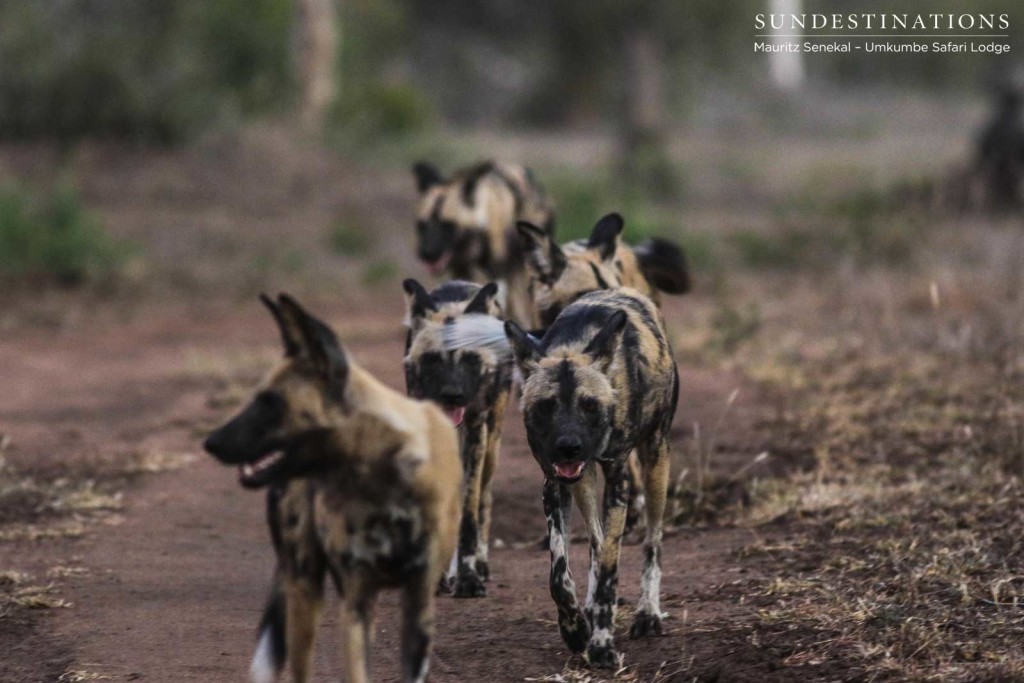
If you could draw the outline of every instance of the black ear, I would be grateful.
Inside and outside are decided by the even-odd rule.
[[[482,287],[464,309],[464,313],[469,314],[477,313],[480,314],[489,314],[491,303],[498,291],[498,285],[494,282],[490,282]]]
[[[406,294],[408,312],[410,320],[424,317],[428,311],[437,311],[437,306],[424,287],[416,279],[408,278],[401,283]]]
[[[641,270],[646,279],[658,290],[671,294],[683,294],[691,290],[692,284],[687,258],[683,248],[670,241],[659,238],[648,238],[634,249]]]
[[[591,340],[583,352],[597,361],[610,361],[614,355],[617,338],[628,318],[624,311],[619,310],[612,314],[595,336]]]
[[[342,399],[348,376],[349,367],[346,355],[333,331],[324,323],[304,310],[293,298],[286,294],[280,294],[278,300],[278,306],[284,318],[300,328],[302,333],[301,351],[309,360],[318,374],[326,381],[329,393],[338,401]]]
[[[443,183],[443,178],[439,170],[433,165],[427,162],[421,161],[413,165],[412,170],[416,179],[417,188],[418,192],[422,194],[432,187]]]
[[[475,193],[480,180],[485,176],[495,170],[495,166],[493,161],[485,161],[470,169],[466,175],[462,185],[461,194],[461,199],[466,206],[472,208],[475,206]]]
[[[552,284],[560,278],[566,266],[567,260],[563,251],[547,231],[531,223],[524,221],[518,221],[516,227],[525,250],[527,264],[533,272],[539,279],[547,284]]]
[[[542,355],[537,344],[519,325],[512,321],[506,321],[504,325],[505,333],[508,339],[517,363],[525,378],[534,370]]]
[[[261,293],[259,298],[270,311],[274,318],[279,328],[281,335],[286,357],[295,357],[301,350],[301,327],[290,325],[283,315],[280,309],[274,301],[264,293]]]
[[[624,221],[619,213],[610,213],[599,220],[593,229],[586,248],[597,250],[603,261],[613,257],[618,246],[620,236],[624,227]]]

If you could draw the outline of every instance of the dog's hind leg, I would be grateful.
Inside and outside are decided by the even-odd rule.
[[[670,461],[668,439],[659,436],[654,444],[644,446],[643,460],[644,464],[644,487],[647,498],[647,527],[643,551],[644,556],[641,584],[641,592],[630,631],[631,639],[653,634],[661,634],[663,615],[660,608],[661,552],[662,533],[669,477]]]
[[[576,595],[576,589],[568,563],[568,555],[570,536],[570,518],[572,506],[572,498],[568,489],[557,481],[546,479],[544,483],[543,496],[544,510],[547,521],[551,562],[549,582],[550,592],[558,610],[558,622],[561,635],[567,646],[574,652],[580,652],[585,649],[590,633],[588,622],[579,607]]]
[[[402,669],[402,681],[406,683],[423,683],[427,679],[430,652],[435,626],[435,602],[432,583],[433,572],[425,571],[420,575],[413,578],[405,585],[402,597],[403,622],[401,651]]]

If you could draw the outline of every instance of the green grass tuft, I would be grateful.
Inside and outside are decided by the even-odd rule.
[[[352,256],[364,254],[368,252],[373,243],[371,235],[362,228],[339,220],[331,228],[327,236],[328,245],[335,253],[345,256]]]
[[[85,210],[74,188],[65,183],[59,185],[47,196],[34,196],[13,185],[0,187],[0,276],[19,278],[40,277],[51,278],[62,284],[76,284],[91,278],[98,278],[115,273],[128,254],[127,246],[109,238],[96,218]]]

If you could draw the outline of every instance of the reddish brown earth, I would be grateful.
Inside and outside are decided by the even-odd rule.
[[[90,672],[121,680],[166,681],[243,681],[273,562],[263,518],[263,495],[241,490],[232,471],[200,454],[200,434],[232,410],[210,400],[224,390],[224,378],[204,368],[195,358],[250,358],[245,367],[267,365],[277,352],[274,326],[256,301],[232,306],[142,308],[125,317],[103,304],[57,329],[18,328],[0,343],[0,415],[13,440],[7,459],[15,466],[130,453],[137,450],[197,454],[194,461],[179,470],[145,476],[127,490],[124,509],[76,539],[0,544],[4,566],[42,576],[54,564],[72,563],[88,572],[61,582],[60,593],[73,606],[45,612],[40,620],[17,616],[0,630],[0,681],[52,681],[64,671]],[[511,409],[496,487],[494,537],[505,545],[494,550],[488,598],[464,601],[441,597],[432,677],[434,681],[514,681],[553,675],[581,664],[567,652],[558,635],[547,589],[547,554],[534,547],[543,532],[538,471],[527,450],[518,410]],[[746,639],[751,612],[723,587],[747,575],[734,558],[735,550],[756,540],[752,530],[714,527],[671,531],[664,552],[664,605],[671,615],[666,636],[630,642],[620,630],[619,642],[628,668],[621,675],[638,680],[732,680],[772,678],[777,656],[760,650]],[[401,387],[400,299],[395,297],[385,305],[313,303],[312,308],[334,323],[356,358],[394,387]],[[731,391],[743,383],[727,375],[683,366],[683,397],[676,424],[676,457],[690,449],[688,424],[715,424]],[[723,431],[716,466],[729,472],[763,448],[754,426],[776,408],[755,389],[746,386]],[[397,653],[394,600],[386,599],[380,608],[373,664],[378,680],[396,680]],[[334,599],[327,608],[317,654],[317,681],[336,680]],[[632,602],[638,594],[640,549],[634,544],[623,550],[620,594]],[[576,578],[584,578],[584,543],[574,544]]]

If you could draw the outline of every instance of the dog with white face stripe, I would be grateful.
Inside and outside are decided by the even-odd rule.
[[[497,286],[494,282],[483,286],[463,281],[450,281],[428,293],[417,280],[408,279],[403,284],[407,300],[407,323],[409,328],[404,363],[409,396],[434,401],[446,412],[459,431],[464,477],[463,505],[457,549],[447,576],[447,584],[456,598],[473,598],[486,596],[485,584],[490,575],[488,547],[492,512],[492,479],[497,463],[505,412],[512,382],[512,366],[491,349],[483,346],[449,350],[444,348],[444,332],[464,317],[489,316],[496,324],[503,314],[496,300]]]
[[[670,463],[668,438],[678,398],[678,375],[660,311],[650,299],[629,287],[585,294],[561,312],[539,341],[509,320],[504,328],[523,379],[521,405],[530,448],[545,477],[543,498],[550,539],[551,566],[550,591],[557,606],[559,628],[564,641],[574,651],[585,650],[591,666],[609,668],[618,665],[613,638],[620,547],[624,531],[629,492],[626,470],[629,453],[636,449],[642,473],[642,487],[646,497],[646,528],[641,594],[630,631],[631,638],[661,633],[660,586],[660,551]],[[573,499],[583,515],[590,541],[589,583],[584,610],[580,609],[568,564],[569,518]],[[597,470],[605,475],[603,525],[597,496]]]

